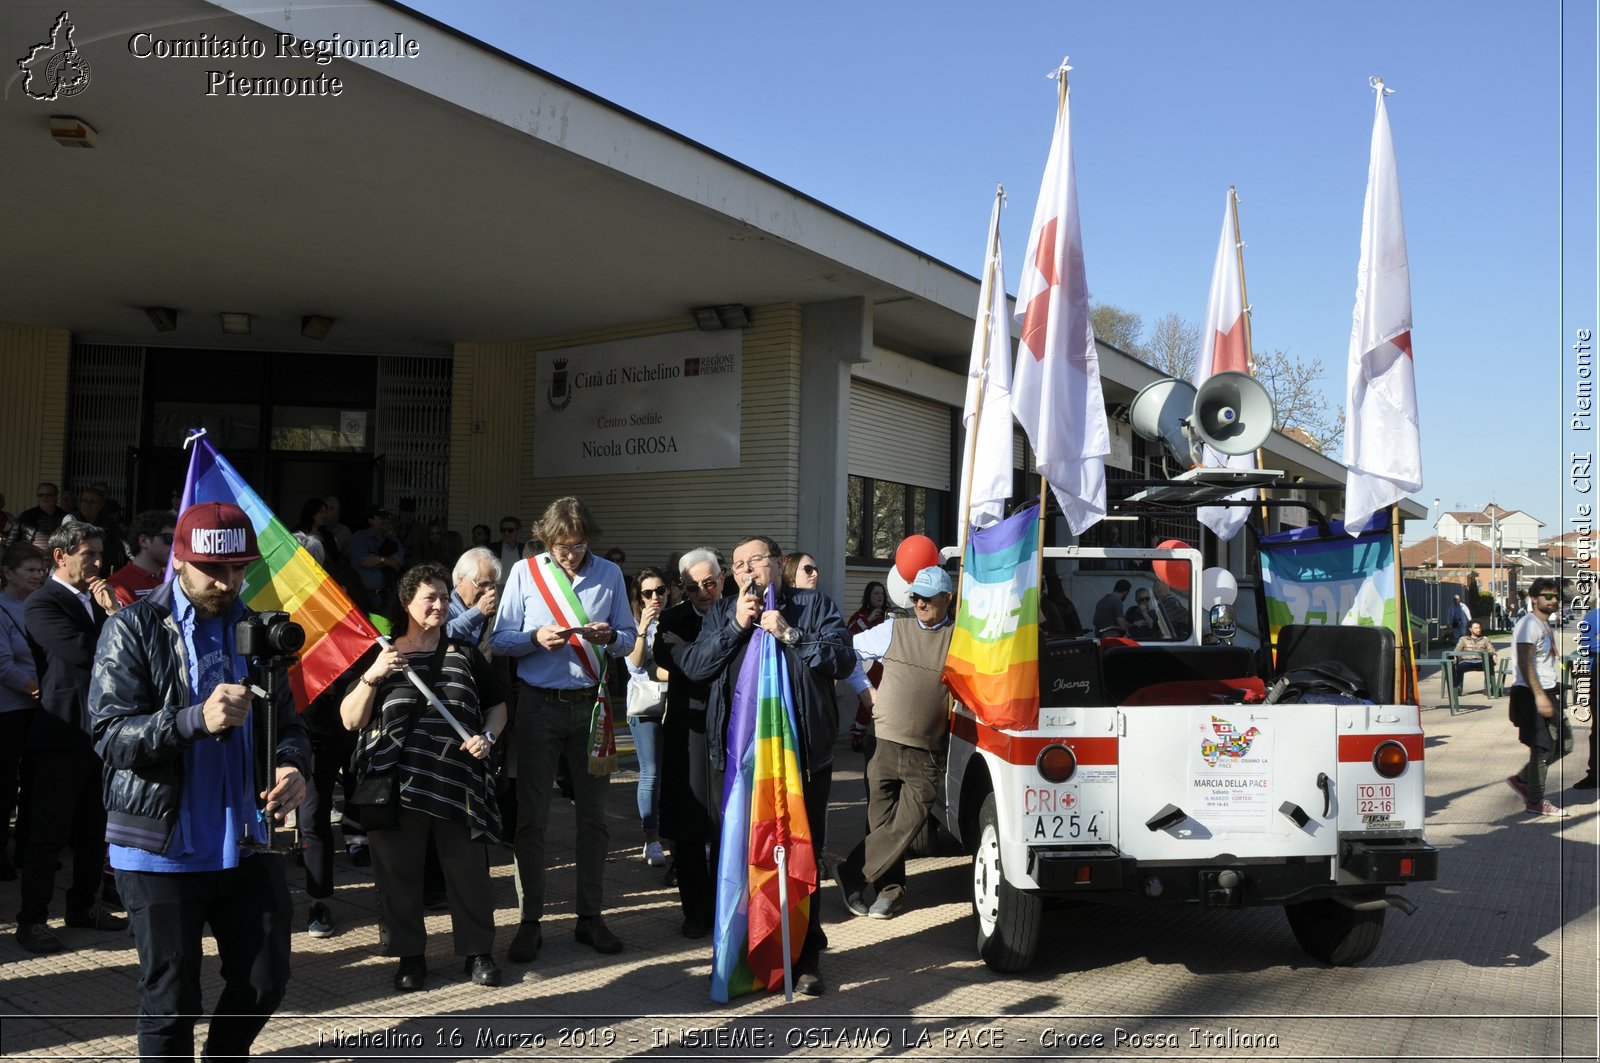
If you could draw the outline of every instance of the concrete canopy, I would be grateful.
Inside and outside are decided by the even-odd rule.
[[[137,1],[73,5],[74,42],[93,72],[89,87],[73,98],[47,102],[27,98],[14,64],[0,112],[0,158],[7,160],[2,216],[13,267],[0,291],[0,320],[67,328],[77,342],[387,353],[445,353],[458,341],[522,339],[680,316],[695,306],[864,299],[874,306],[875,339],[958,370],[965,362],[977,281],[737,163],[421,16],[377,1],[319,7],[293,0],[276,5]],[[270,54],[278,31],[308,39],[410,36],[420,43],[416,60],[338,59],[328,66]],[[208,97],[207,71],[218,68],[254,77],[338,76],[345,83],[340,97]],[[142,30],[161,38],[263,41],[266,58],[136,58],[129,39]],[[8,58],[47,38],[58,8],[13,7],[6,23]],[[85,119],[100,135],[93,150],[59,147],[47,132],[52,113]],[[300,318],[310,313],[335,318],[333,333],[321,343],[300,338]],[[239,310],[255,315],[251,336],[223,336],[217,314]],[[141,307],[176,307],[178,329],[155,333]]]

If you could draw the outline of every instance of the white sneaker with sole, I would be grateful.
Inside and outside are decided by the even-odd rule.
[[[661,867],[666,865],[666,856],[663,848],[659,841],[651,841],[644,848],[642,854],[643,858],[648,865],[654,867]]]

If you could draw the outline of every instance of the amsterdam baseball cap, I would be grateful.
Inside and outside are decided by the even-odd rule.
[[[948,573],[940,566],[927,566],[919,571],[907,589],[909,594],[927,598],[952,592],[952,584]]]
[[[194,504],[184,511],[177,524],[172,549],[173,557],[184,562],[234,564],[258,560],[261,556],[252,524],[242,509],[229,503],[210,502]]]

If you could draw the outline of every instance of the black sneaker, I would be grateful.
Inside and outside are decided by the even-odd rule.
[[[65,923],[68,927],[106,931],[122,931],[128,928],[128,920],[96,905],[81,911],[68,911],[65,917]]]
[[[795,992],[801,995],[816,997],[824,995],[826,991],[826,986],[819,971],[813,970],[796,973],[793,983]]]
[[[17,943],[24,950],[38,955],[53,954],[62,951],[63,946],[59,938],[43,923],[20,923],[16,930]]]
[[[1597,776],[1595,772],[1590,772],[1583,778],[1572,784],[1571,789],[1595,789],[1597,784]]]
[[[841,860],[835,863],[833,870],[834,880],[839,887],[846,907],[855,916],[867,916],[869,912],[869,905],[864,896],[867,884],[861,872],[846,860]]]

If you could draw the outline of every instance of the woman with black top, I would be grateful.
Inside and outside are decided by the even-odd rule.
[[[401,957],[394,984],[401,991],[421,989],[426,978],[424,909],[422,885],[424,858],[430,836],[437,846],[444,867],[456,952],[465,958],[465,972],[477,985],[498,986],[501,975],[493,960],[494,912],[488,864],[488,844],[500,838],[500,818],[486,761],[508,714],[500,684],[475,646],[443,638],[450,594],[449,577],[441,566],[429,563],[412,567],[399,582],[403,631],[370,662],[339,706],[345,727],[360,732],[356,755],[361,776],[399,771],[399,828],[370,831],[385,953]],[[405,675],[407,669],[416,672],[472,737],[464,741]]]

